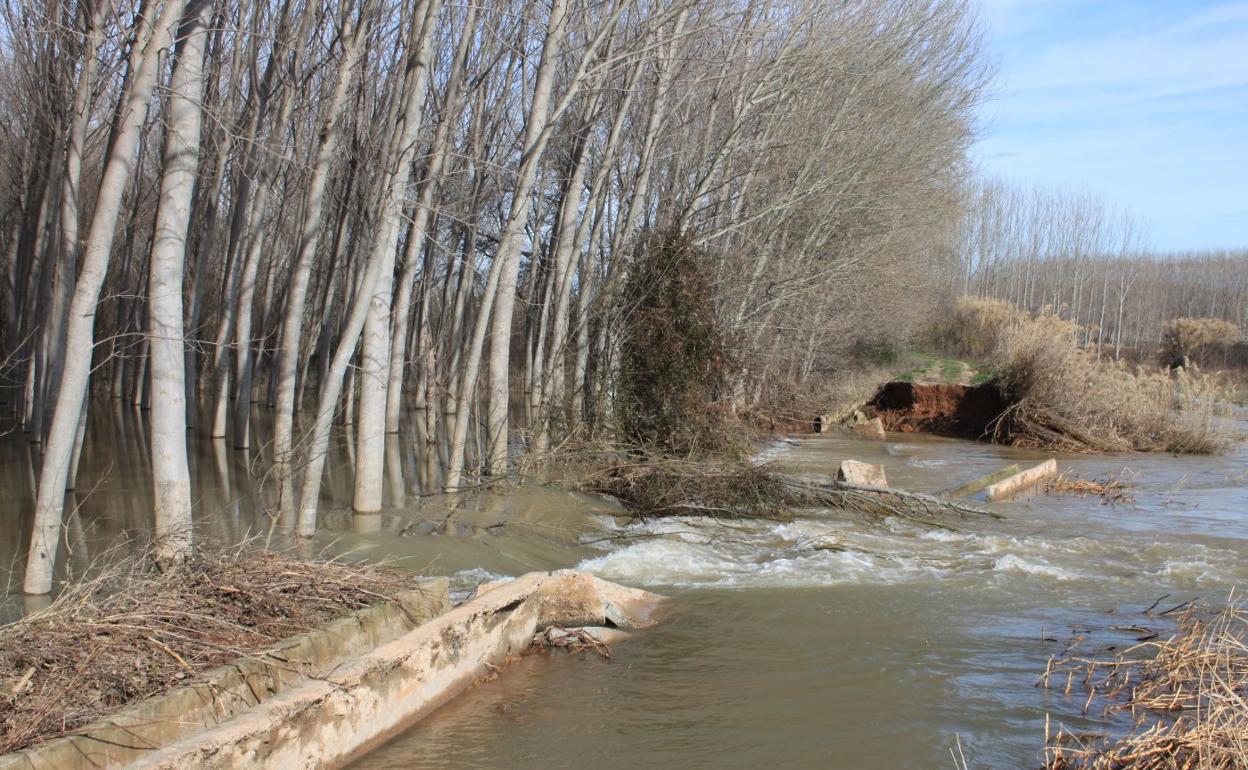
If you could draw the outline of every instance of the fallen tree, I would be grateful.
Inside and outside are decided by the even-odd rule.
[[[949,529],[948,519],[975,516],[1002,519],[1001,515],[985,509],[936,496],[876,486],[847,483],[831,479],[809,479],[780,473],[765,465],[757,465],[744,460],[691,460],[667,458],[648,458],[616,464],[594,473],[581,483],[583,488],[619,499],[639,517],[684,515],[781,520],[790,520],[797,510],[819,508],[853,512],[874,520],[898,517],[929,527]]]

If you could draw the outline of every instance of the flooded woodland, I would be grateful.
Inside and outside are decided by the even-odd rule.
[[[1248,572],[1248,478],[1243,404],[1248,403],[1248,236],[1217,246],[1175,206],[1160,223],[1112,197],[993,172],[993,108],[1010,102],[998,4],[973,0],[243,0],[16,0],[0,7],[0,597],[0,766],[465,768],[470,767],[1042,767],[1046,770],[1228,770],[1248,765],[1248,616],[1237,598]],[[1153,224],[1186,229],[1191,249],[1152,237]],[[1170,23],[1175,35],[1224,26],[1203,17]]]

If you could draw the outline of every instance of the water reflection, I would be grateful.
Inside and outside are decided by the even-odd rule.
[[[138,548],[151,537],[153,502],[147,412],[121,399],[94,401],[89,409],[76,481],[66,500],[65,526],[56,572],[58,582],[89,569],[95,557],[111,549]],[[255,536],[286,545],[295,520],[300,468],[275,467],[269,454],[272,426],[269,411],[258,406],[253,412],[250,448],[235,449],[233,439],[212,439],[203,431],[188,431],[188,455],[195,526],[198,536],[233,544]],[[356,516],[349,511],[353,486],[354,426],[341,426],[332,438],[322,484],[320,525],[332,538],[338,535],[410,534],[422,529],[409,519],[437,489],[442,477],[441,458],[445,458],[446,422],[417,412],[405,415],[402,433],[386,436],[384,490],[387,511],[380,515]],[[40,447],[18,429],[0,436],[0,482],[7,491],[0,505],[0,576],[10,595],[2,615],[9,618],[23,610],[13,595],[20,587],[40,464]],[[470,431],[469,460],[476,457],[476,433]]]

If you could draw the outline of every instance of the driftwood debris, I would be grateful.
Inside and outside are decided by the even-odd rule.
[[[832,508],[854,510],[869,516],[902,518],[926,526],[941,529],[953,529],[942,520],[952,514],[965,518],[969,515],[982,516],[994,519],[1004,519],[1002,515],[985,509],[930,495],[878,486],[847,483],[840,481],[830,483],[780,475],[780,480],[809,503]]]
[[[875,519],[896,517],[934,528],[950,529],[949,517],[983,516],[1001,520],[1001,515],[976,506],[931,495],[891,489],[881,474],[864,480],[782,474],[765,465],[737,462],[723,463],[668,459],[620,464],[596,473],[583,483],[583,488],[612,496],[630,508],[634,516],[645,517],[680,515],[707,516],[723,519],[761,519],[790,521],[799,510],[823,508],[854,512]]]
[[[941,493],[942,497],[954,499],[969,496],[978,492],[993,484],[1020,472],[1023,468],[1018,464],[1013,464],[970,481],[960,486]]]
[[[986,490],[987,500],[991,502],[1008,498],[1057,474],[1057,467],[1055,459],[1050,459],[1040,464],[1019,472],[1009,477],[988,486]]]

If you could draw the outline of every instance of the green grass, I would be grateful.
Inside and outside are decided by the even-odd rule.
[[[963,371],[963,365],[960,360],[952,359],[945,360],[941,369],[941,381],[948,383],[957,382],[960,378]]]
[[[981,384],[992,378],[992,374],[984,367],[976,362],[918,351],[911,350],[902,352],[898,357],[897,365],[891,378],[894,381],[911,383],[918,382],[935,382],[947,384],[954,384],[968,380],[974,385]]]

